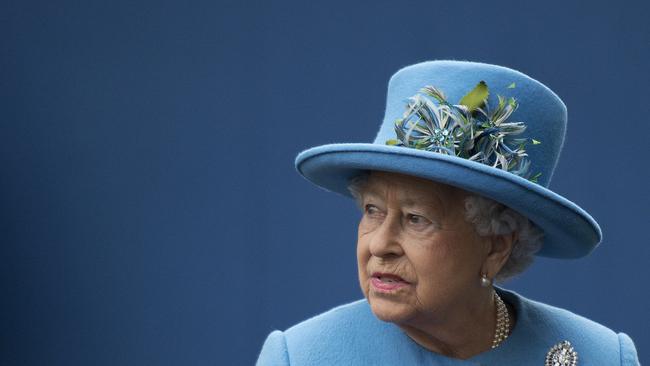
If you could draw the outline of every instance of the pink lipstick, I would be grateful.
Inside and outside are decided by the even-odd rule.
[[[393,274],[376,272],[372,274],[371,283],[374,289],[380,292],[388,293],[396,290],[405,286],[410,285],[409,283],[398,276]]]

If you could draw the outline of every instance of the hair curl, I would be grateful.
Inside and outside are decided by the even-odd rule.
[[[473,193],[466,196],[464,201],[465,211],[465,218],[468,222],[473,223],[477,232],[481,236],[504,235],[517,231],[517,237],[513,245],[509,258],[494,278],[499,282],[503,282],[522,272],[532,264],[536,252],[541,248],[543,241],[543,231],[527,218],[514,210],[494,200]],[[353,177],[349,182],[347,189],[355,199],[360,208],[362,204],[361,198],[364,185],[367,181],[369,174],[363,174]]]

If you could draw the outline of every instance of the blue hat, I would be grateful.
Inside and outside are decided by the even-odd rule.
[[[366,171],[375,170],[406,174],[458,187],[495,200],[515,210],[528,218],[544,231],[544,243],[537,255],[558,258],[578,258],[588,254],[601,242],[602,234],[599,225],[590,215],[574,203],[548,189],[565,138],[567,110],[561,99],[545,85],[518,71],[500,66],[476,62],[445,60],[423,62],[403,68],[395,73],[389,81],[385,117],[373,143],[334,143],[311,148],[300,153],[295,162],[297,170],[308,180],[327,190],[350,196],[347,187],[350,179]]]

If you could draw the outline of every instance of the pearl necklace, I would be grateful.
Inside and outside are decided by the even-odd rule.
[[[491,348],[493,349],[499,346],[501,342],[505,340],[509,336],[510,328],[510,321],[508,312],[505,304],[496,291],[493,291],[494,295],[494,299],[496,304],[496,324],[494,337],[492,346]]]

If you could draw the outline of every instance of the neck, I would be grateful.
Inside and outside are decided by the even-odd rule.
[[[496,305],[493,298],[492,287],[478,294],[473,301],[465,301],[463,305],[454,304],[445,312],[445,316],[436,315],[426,319],[415,319],[404,324],[398,324],[403,331],[417,343],[429,350],[446,356],[461,359],[466,359],[483,352],[491,349],[496,325]]]

